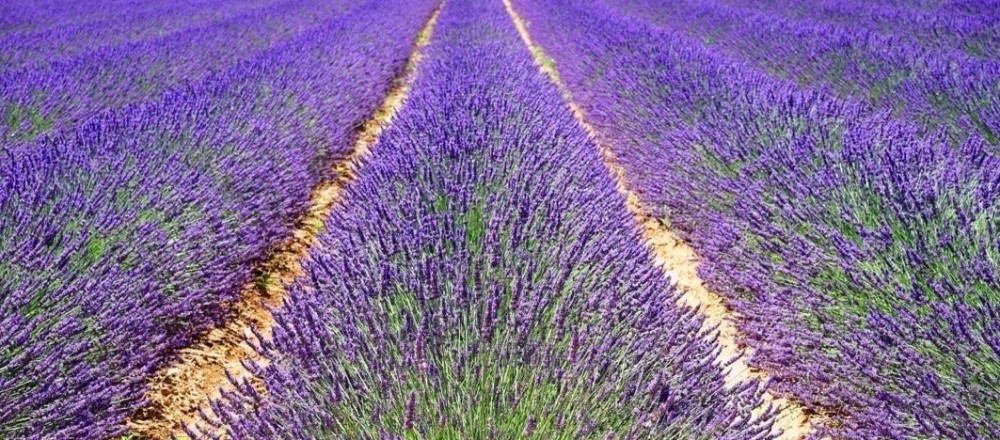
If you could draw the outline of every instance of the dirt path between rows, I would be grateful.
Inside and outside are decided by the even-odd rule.
[[[232,305],[232,315],[225,325],[210,330],[189,347],[181,350],[177,359],[152,377],[147,397],[150,403],[135,414],[127,423],[128,430],[143,438],[187,438],[181,425],[205,427],[199,424],[198,410],[204,410],[210,414],[209,401],[220,396],[222,390],[233,388],[226,376],[227,370],[234,378],[254,380],[242,363],[248,361],[264,362],[245,340],[253,337],[251,329],[255,328],[265,338],[270,337],[274,319],[270,311],[282,305],[287,293],[285,287],[303,275],[301,262],[315,243],[325,221],[340,200],[343,189],[353,182],[360,162],[403,104],[415,78],[423,47],[428,44],[441,9],[440,4],[420,32],[403,71],[395,78],[384,101],[359,130],[356,142],[350,155],[335,165],[336,177],[331,181],[323,182],[312,190],[309,209],[299,220],[291,234],[273,250],[264,262],[255,269],[253,279],[242,288],[240,300]]]
[[[616,156],[594,127],[587,122],[584,112],[572,99],[569,91],[560,79],[552,61],[533,41],[523,20],[513,8],[510,0],[502,0],[514,23],[517,30],[542,72],[547,75],[558,88],[572,113],[598,147],[605,165],[616,180],[617,189],[625,197],[627,207],[642,231],[645,244],[654,252],[656,262],[684,293],[680,300],[681,304],[697,308],[704,317],[703,329],[715,328],[718,333],[717,343],[721,350],[718,359],[720,366],[729,359],[734,359],[725,372],[725,385],[730,388],[750,379],[767,380],[767,373],[749,367],[747,361],[752,354],[752,348],[741,344],[741,335],[733,321],[737,316],[725,304],[722,297],[708,290],[697,272],[699,258],[693,249],[668,228],[644,209],[637,194],[630,188],[625,170],[617,161]],[[816,420],[812,420],[802,406],[791,400],[775,396],[768,392],[764,396],[765,405],[770,404],[780,409],[771,433],[780,433],[779,439],[803,439],[811,433]],[[757,408],[758,415],[766,408]]]

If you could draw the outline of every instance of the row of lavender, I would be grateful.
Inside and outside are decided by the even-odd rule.
[[[1000,2],[979,0],[930,2],[925,8],[911,2],[894,3],[881,1],[875,2],[860,0],[817,0],[806,2],[790,0],[756,0],[752,2],[726,2],[735,5],[751,6],[757,9],[784,16],[839,24],[853,28],[860,28],[907,39],[912,43],[924,46],[930,49],[959,51],[973,57],[995,60],[1000,53]]]
[[[118,107],[147,99],[187,83],[196,83],[211,74],[216,73],[255,56],[298,35],[322,25],[325,21],[349,11],[351,2],[317,2],[310,0],[282,0],[266,7],[252,10],[154,39],[102,46],[95,41],[89,43],[98,47],[74,57],[50,62],[30,64],[23,68],[10,70],[0,75],[0,142],[8,143],[33,139],[73,127],[91,118],[104,109]]]
[[[677,2],[671,9],[646,0],[627,0],[615,3],[615,8],[670,28],[687,30],[719,50],[759,65],[775,75],[795,80],[804,85],[826,87],[843,97],[861,100],[915,122],[929,130],[947,130],[958,144],[969,136],[979,136],[994,145],[1000,144],[1000,61],[995,56],[979,59],[966,55],[961,49],[936,47],[932,44],[916,44],[910,39],[893,32],[886,34],[865,27],[826,22],[824,14],[816,13],[794,19],[784,18],[771,11],[762,11],[746,6],[729,6],[719,2]],[[975,33],[960,40],[961,45],[979,47],[999,37],[1000,27],[994,26],[984,34]],[[998,18],[975,17],[967,20],[997,24]],[[933,41],[947,40],[943,31]]]
[[[9,23],[0,23],[0,72],[23,67],[33,63],[45,63],[67,58],[99,47],[116,45],[156,38],[273,4],[276,0],[260,0],[221,3],[202,0],[186,2],[133,2],[82,1],[70,3],[62,2],[49,3],[27,0],[4,2],[10,10],[3,16]]]
[[[62,135],[5,147],[0,162],[0,345],[0,438],[99,438],[121,432],[124,418],[142,404],[146,379],[180,347],[223,315],[223,302],[233,300],[266,250],[283,238],[308,201],[310,189],[328,175],[332,161],[348,153],[355,129],[379,104],[394,76],[402,69],[418,31],[434,7],[431,1],[417,0],[392,4],[371,2],[292,37],[226,69],[121,108],[106,110]],[[143,55],[157,64],[164,52]],[[202,46],[203,56],[211,56],[210,46]]]
[[[755,383],[725,390],[714,344],[700,335],[700,320],[693,310],[676,306],[677,293],[653,263],[596,148],[565,107],[558,92],[538,70],[499,1],[446,2],[407,104],[373,149],[305,264],[306,278],[293,286],[270,341],[254,341],[268,363],[254,369],[268,390],[264,396],[246,382],[214,404],[216,416],[207,416],[208,425],[225,426],[229,438],[527,438],[550,439],[593,438],[770,438],[771,413],[751,421],[751,410],[762,404]],[[190,435],[199,439],[215,429],[191,429]]]
[[[1000,162],[981,136],[968,136],[956,146],[952,137],[895,118],[864,103],[839,100],[820,90],[803,89],[691,37],[620,14],[623,8],[586,0],[550,2],[516,1],[579,103],[616,150],[643,202],[682,233],[705,257],[700,274],[744,316],[740,323],[756,353],[754,364],[774,374],[773,389],[798,396],[807,406],[826,415],[833,435],[858,438],[997,438],[1000,434],[1000,328],[997,305],[1000,295]],[[786,37],[780,41],[794,47],[800,41]]]

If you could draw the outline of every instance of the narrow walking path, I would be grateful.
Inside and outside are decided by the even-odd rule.
[[[725,304],[720,296],[708,290],[697,272],[698,256],[691,247],[643,208],[637,194],[630,189],[624,168],[618,164],[614,153],[602,139],[594,127],[588,123],[582,110],[572,99],[569,91],[559,78],[557,70],[542,48],[534,44],[523,20],[513,8],[510,0],[502,0],[522,39],[532,54],[541,71],[548,76],[559,89],[572,113],[598,146],[605,164],[616,180],[618,190],[625,197],[627,207],[642,230],[646,245],[653,251],[657,263],[677,284],[684,293],[680,300],[682,304],[698,308],[705,320],[702,328],[709,329],[715,328],[718,334],[717,343],[720,347],[719,364],[723,365],[731,359],[735,359],[726,369],[726,387],[732,387],[754,378],[766,380],[767,373],[750,368],[747,361],[752,354],[752,347],[741,347],[739,331],[733,321],[735,315]],[[814,422],[800,405],[788,399],[775,396],[768,392],[764,396],[764,400],[780,410],[772,432],[781,432],[780,439],[803,439],[812,432]]]
[[[252,379],[251,374],[244,366],[245,361],[263,361],[245,340],[253,335],[253,329],[266,338],[270,336],[274,320],[271,310],[282,305],[287,293],[285,286],[303,275],[301,262],[315,243],[324,223],[341,198],[342,190],[354,181],[359,163],[403,104],[415,78],[423,47],[428,44],[441,9],[439,5],[420,32],[403,71],[394,79],[388,94],[380,106],[359,130],[357,140],[350,155],[335,165],[336,179],[322,183],[313,189],[308,210],[298,222],[292,234],[278,246],[256,270],[253,279],[242,288],[240,300],[232,306],[234,313],[225,325],[212,329],[191,346],[181,350],[178,359],[151,378],[147,406],[136,413],[126,425],[133,434],[153,438],[168,438],[172,435],[184,438],[183,426],[198,423],[198,410],[210,411],[208,404],[211,399],[219,397],[222,390],[231,388],[227,373],[237,379]]]

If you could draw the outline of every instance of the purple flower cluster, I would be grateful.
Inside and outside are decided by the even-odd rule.
[[[989,61],[960,59],[941,77],[934,66],[945,57],[905,55],[921,51],[911,46],[855,45],[856,33],[824,26],[826,33],[765,14],[739,14],[723,6],[673,5],[687,12],[674,16],[673,23],[705,27],[694,36],[623,14],[627,7],[586,0],[519,0],[514,3],[529,22],[529,29],[553,60],[574,97],[615,150],[643,203],[676,229],[704,256],[700,274],[742,315],[740,326],[757,352],[752,363],[772,373],[774,391],[794,394],[807,406],[827,417],[824,433],[840,438],[1000,438],[1000,214],[1000,161],[983,135],[956,137],[925,125],[924,113],[892,112],[876,100],[865,103],[838,99],[760,68],[778,59],[783,67],[818,71],[836,58],[845,64],[843,84],[872,87],[860,74],[873,70],[877,78],[899,68],[921,73],[907,76],[906,87],[886,95],[912,103],[938,92],[966,108],[996,108],[997,75]],[[979,93],[966,93],[965,80],[978,81]],[[876,63],[882,55],[905,65]],[[962,76],[976,65],[982,76]],[[822,58],[824,46],[837,57]],[[871,33],[870,42],[889,41]],[[702,35],[720,35],[707,42]]]
[[[115,108],[153,98],[166,91],[201,81],[209,75],[230,69],[241,62],[258,57],[275,47],[280,47],[290,39],[325,26],[348,8],[338,2],[318,4],[315,0],[286,0],[263,8],[255,9],[152,39],[138,39],[120,44],[103,45],[90,42],[97,47],[66,59],[42,60],[0,73],[0,141],[7,142],[30,140],[61,129],[71,129],[107,108]],[[0,46],[0,50],[21,54],[21,48]],[[11,43],[24,43],[19,37],[13,36]]]
[[[26,0],[12,0],[5,3],[4,19],[9,20],[0,27],[0,71],[24,67],[31,63],[45,63],[67,58],[95,48],[153,39],[230,17],[272,4],[277,0],[261,0],[219,3],[202,0],[187,2],[162,2],[124,1],[112,2],[94,0],[69,3]]]
[[[122,433],[122,420],[142,404],[146,380],[173,352],[223,316],[223,303],[234,298],[268,248],[282,239],[307,205],[310,189],[329,174],[333,160],[346,154],[355,136],[354,130],[377,108],[395,76],[401,71],[418,32],[434,6],[432,1],[416,0],[390,4],[367,2],[344,14],[283,13],[280,8],[217,24],[241,29],[199,30],[195,34],[220,38],[176,46],[181,52],[157,52],[153,44],[133,53],[128,46],[121,53],[139,57],[135,63],[123,59],[103,67],[98,76],[65,76],[78,91],[36,89],[69,100],[79,94],[81,124],[35,141],[2,145],[0,160],[0,438],[101,438]],[[104,90],[105,80],[135,73],[145,63],[168,66],[177,61],[164,58],[182,53],[192,63],[177,80],[195,71],[196,60],[228,60],[209,69],[230,66],[157,93],[121,108],[101,108],[118,92]],[[263,46],[251,57],[252,40],[234,41],[232,46],[223,45],[225,32],[241,38],[256,35]],[[17,78],[47,78],[58,63],[52,63]],[[41,83],[13,84],[18,91],[38,88]],[[79,66],[93,61],[88,54]],[[242,21],[256,16],[256,23]]]
[[[223,426],[228,438],[335,438],[368,439],[433,438],[659,438],[770,439],[773,410],[753,419],[751,409],[764,408],[757,381],[725,389],[715,344],[702,330],[697,311],[677,305],[678,295],[641,243],[637,228],[595,146],[569,112],[554,86],[541,74],[499,1],[449,2],[445,4],[405,106],[371,151],[304,264],[305,277],[290,287],[290,297],[277,313],[273,338],[251,341],[267,362],[250,366],[263,383],[263,394],[251,382],[235,381],[236,389],[213,403],[213,414],[203,414],[207,427],[188,429],[198,439]]]
[[[895,115],[920,123],[926,130],[947,130],[957,145],[970,136],[981,137],[994,146],[1000,145],[1000,62],[995,55],[978,59],[965,52],[980,51],[1000,37],[1000,14],[968,16],[940,11],[936,13],[975,26],[988,26],[985,34],[975,33],[959,43],[965,50],[932,44],[948,40],[946,31],[935,27],[931,43],[917,44],[913,38],[893,32],[885,33],[867,27],[828,21],[824,10],[795,18],[783,17],[774,12],[746,6],[733,6],[721,0],[676,2],[669,8],[663,8],[660,2],[645,0],[622,0],[613,8],[675,30],[684,30],[703,40],[714,49],[758,65],[772,74],[796,81],[800,84],[827,88],[841,96],[864,101],[876,107],[892,110]],[[912,21],[927,18],[927,14],[909,13]]]
[[[805,2],[788,0],[763,0],[745,4],[780,15],[819,22],[826,22],[873,31],[899,38],[908,39],[908,43],[920,45],[929,49],[961,51],[972,57],[995,60],[1000,53],[1000,6],[994,1],[931,2],[925,7],[908,2],[894,4],[890,2],[875,2],[860,0],[817,0]]]

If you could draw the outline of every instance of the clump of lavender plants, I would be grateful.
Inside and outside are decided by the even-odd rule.
[[[771,373],[775,392],[793,394],[830,421],[815,435],[851,438],[991,438],[1000,436],[1000,329],[995,322],[1000,298],[1000,161],[985,135],[960,136],[874,102],[840,99],[827,91],[782,78],[780,73],[759,68],[758,57],[780,58],[793,50],[804,58],[786,58],[789,67],[809,68],[808,46],[820,57],[823,37],[835,50],[842,34],[808,32],[801,38],[772,39],[766,44],[784,46],[788,51],[743,48],[757,39],[732,37],[746,31],[758,36],[774,30],[764,15],[742,15],[689,4],[673,4],[691,15],[692,23],[719,23],[706,34],[729,35],[729,42],[707,40],[621,13],[629,8],[597,1],[517,1],[541,45],[553,59],[578,103],[612,146],[644,204],[683,235],[704,257],[700,273],[742,316],[740,327],[757,353],[752,363]],[[907,66],[929,88],[938,80],[943,94],[951,96],[954,77],[931,76],[916,62]],[[910,49],[865,47],[872,50],[841,60],[863,72],[869,55]],[[955,74],[989,62],[960,60]],[[996,98],[970,100],[984,109],[998,104]],[[726,25],[719,16],[744,23]]]
[[[752,417],[753,408],[764,408],[756,381],[725,389],[715,345],[703,331],[696,311],[676,305],[678,294],[652,261],[597,150],[563,104],[558,93],[536,67],[499,2],[447,2],[405,107],[371,152],[305,265],[306,277],[291,287],[291,297],[277,315],[273,339],[254,341],[268,363],[252,368],[263,381],[264,394],[245,381],[217,402],[202,428],[188,428],[197,437],[221,427],[233,438],[728,438],[771,438],[772,412]]]
[[[418,31],[434,5],[420,0],[389,5],[369,4],[305,32],[293,25],[294,36],[230,67],[156,94],[150,99],[119,108],[89,108],[97,114],[65,132],[26,143],[5,143],[0,150],[0,330],[0,438],[102,438],[123,433],[123,420],[143,404],[144,383],[174,352],[224,316],[223,304],[234,299],[268,249],[284,237],[307,203],[311,187],[328,174],[334,160],[349,151],[354,129],[375,110],[403,65]],[[109,76],[128,75],[113,68],[106,72]],[[144,53],[158,64],[170,62]],[[200,56],[211,56],[209,44]],[[256,17],[266,23],[267,13]]]
[[[949,133],[949,143],[960,144],[970,137],[984,139],[996,151],[1000,141],[1000,65],[996,56],[1000,46],[1000,19],[995,12],[983,15],[957,13],[957,5],[941,5],[934,12],[888,6],[878,2],[836,1],[824,8],[825,1],[760,3],[735,5],[720,1],[681,1],[664,8],[663,3],[644,0],[607,1],[616,13],[634,16],[663,27],[684,31],[705,42],[714,51],[745,60],[767,70],[769,74],[795,81],[800,86],[819,87],[846,98],[862,101],[917,123],[928,131],[942,130]],[[839,22],[839,12],[845,9],[851,12]],[[801,15],[789,17],[789,10],[799,10]],[[781,3],[795,3],[783,8]]]

